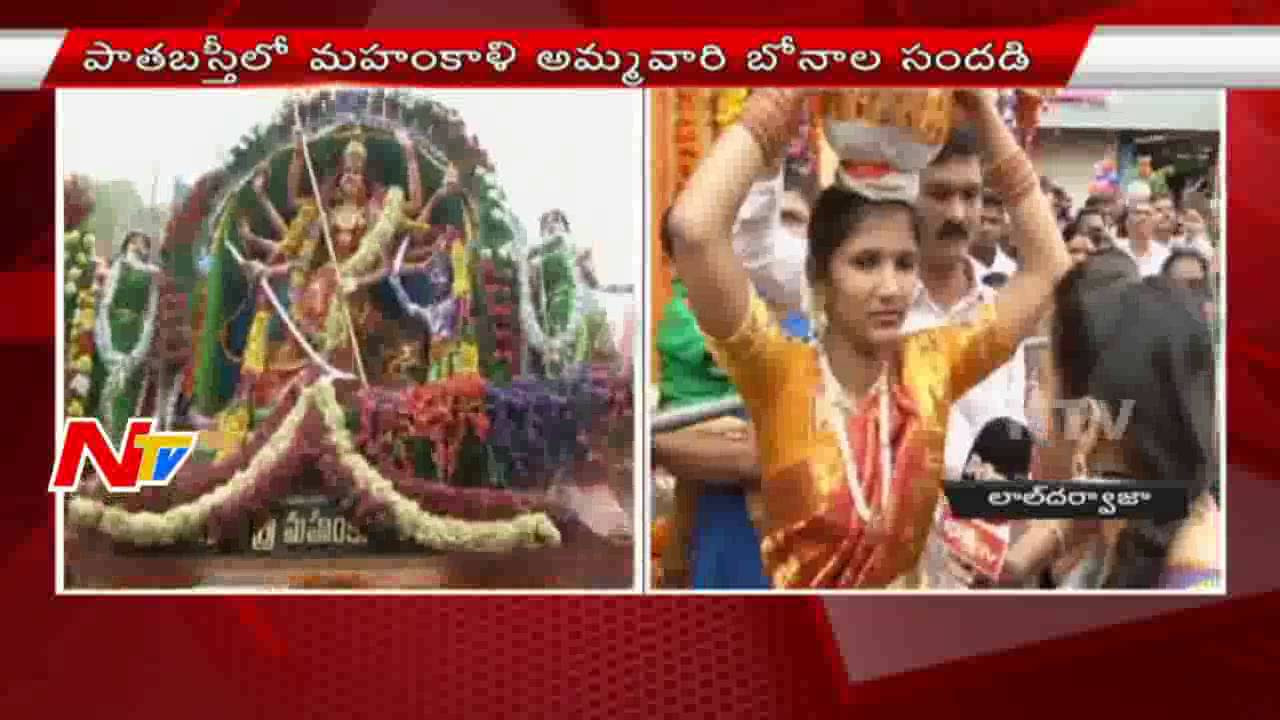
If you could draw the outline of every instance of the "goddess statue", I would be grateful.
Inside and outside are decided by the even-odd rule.
[[[310,180],[305,136],[298,132],[288,175],[288,209],[294,215],[290,222],[267,194],[267,172],[258,173],[253,182],[253,194],[276,236],[272,239],[254,233],[247,214],[238,217],[237,230],[244,246],[243,267],[254,286],[254,315],[241,364],[241,378],[231,407],[242,416],[227,429],[238,435],[245,430],[247,407],[270,408],[312,359],[301,344],[302,339],[336,370],[363,373],[373,382],[383,371],[376,342],[381,315],[368,290],[386,277],[385,257],[406,220],[416,215],[422,196],[416,148],[406,131],[395,133],[407,162],[408,199],[400,188],[377,185],[367,175],[368,150],[357,127],[342,152],[338,169],[319,183],[318,192],[309,192],[303,179]],[[289,317],[277,319],[285,327],[272,334],[276,311],[266,294],[264,283],[275,291],[278,284],[287,292],[274,292]]]

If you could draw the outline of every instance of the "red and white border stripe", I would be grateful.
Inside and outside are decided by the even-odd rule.
[[[972,35],[972,47],[992,40],[992,34],[1007,40],[1034,39],[1035,62],[1023,84],[1062,85],[1084,88],[1280,87],[1280,27],[1160,27],[1100,26],[1089,32],[1087,42],[1079,49],[1080,27],[1064,27],[1060,29],[946,31],[952,40]],[[0,31],[0,89],[19,90],[68,83],[78,85],[124,85],[164,83],[155,76],[83,73],[79,53],[95,39],[136,39],[140,36],[129,30],[94,30],[92,39],[85,37],[85,31],[45,30]],[[667,33],[610,30],[544,31],[493,31],[519,46],[522,37],[557,38],[556,47],[575,48],[596,39],[604,48],[612,38],[620,38],[631,47],[651,40],[665,47],[682,46],[684,38],[700,37],[699,42],[723,42],[727,50],[736,44],[724,30],[701,33],[678,30],[682,43],[673,42]],[[580,75],[531,76],[512,70],[506,84],[585,84]],[[334,31],[324,34],[341,45],[361,46],[387,34],[372,30]],[[866,32],[867,42],[888,48],[911,38],[909,29]],[[800,76],[757,73],[745,77],[755,84],[791,84]],[[295,62],[287,78],[271,74],[243,82],[286,84],[296,81],[298,66]],[[726,73],[704,75],[713,85],[744,78],[732,70],[738,59],[734,57]],[[456,84],[474,84],[475,77],[464,73],[452,77],[433,74],[423,84],[437,84],[442,78]],[[424,46],[442,47],[439,41],[454,34],[447,31],[422,30]],[[797,37],[819,37],[825,46],[835,35],[823,30],[796,30]],[[884,68],[866,76],[871,78],[884,73],[909,82],[911,75],[899,77],[897,65],[886,63]],[[620,83],[618,73],[586,79],[587,84]],[[664,75],[649,73],[645,86],[661,86]],[[936,75],[928,72],[919,82],[938,85]],[[537,48],[521,48],[524,58],[532,57]],[[932,40],[932,32],[922,34],[919,40]],[[770,38],[783,35],[785,31],[770,31]],[[395,82],[406,82],[404,76],[394,76]],[[679,72],[664,77],[679,78]],[[188,35],[193,31],[172,31]]]

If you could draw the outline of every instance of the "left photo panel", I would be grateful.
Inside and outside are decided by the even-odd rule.
[[[58,97],[58,221],[64,229],[58,264],[60,457],[50,482],[59,499],[58,588],[63,592],[355,590],[638,591],[642,492],[636,490],[637,417],[645,224],[644,99],[639,91],[443,91],[354,88],[309,91],[60,91]]]

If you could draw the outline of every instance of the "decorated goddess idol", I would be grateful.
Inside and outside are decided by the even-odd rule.
[[[613,493],[564,493],[563,488],[606,487],[620,468],[588,463],[600,448],[630,443],[630,378],[617,364],[599,365],[560,340],[584,313],[576,275],[546,272],[538,293],[529,292],[531,254],[488,158],[453,111],[421,96],[344,89],[291,98],[271,124],[249,135],[228,164],[198,181],[159,240],[131,233],[98,291],[81,272],[67,294],[86,309],[72,335],[93,319],[91,338],[79,333],[72,358],[78,412],[97,415],[117,442],[129,417],[154,417],[162,429],[199,430],[200,446],[170,485],[120,499],[89,491],[70,500],[70,518],[80,530],[124,546],[219,547],[235,552],[265,553],[350,547],[431,552],[538,550],[581,536],[627,540],[629,520]],[[528,373],[523,360],[535,353],[546,372]],[[88,241],[68,227],[68,248]]]
[[[920,562],[942,490],[945,438],[949,412],[955,400],[1011,358],[1021,340],[1032,333],[1069,261],[1052,212],[1032,164],[989,93],[964,90],[858,90],[816,93],[761,89],[751,93],[733,124],[725,128],[688,178],[670,213],[675,268],[710,348],[741,394],[756,430],[763,504],[759,525],[764,572],[777,588],[916,588],[924,582]],[[1001,194],[1019,240],[1023,266],[977,323],[904,333],[903,324],[917,285],[919,173],[937,156],[960,121],[974,126],[987,159],[988,187]],[[834,183],[818,196],[809,225],[807,293],[813,332],[808,340],[786,333],[757,290],[733,245],[735,210],[743,206],[755,180],[782,160],[806,101],[822,106],[821,129],[842,162]]]

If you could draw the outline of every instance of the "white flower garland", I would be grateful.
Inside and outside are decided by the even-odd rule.
[[[154,322],[158,306],[159,284],[154,277],[150,278],[147,305],[142,318],[142,329],[133,347],[125,354],[114,347],[111,324],[111,312],[122,271],[127,264],[134,264],[126,253],[114,261],[110,269],[96,318],[94,333],[95,346],[108,372],[100,400],[100,413],[109,431],[116,430],[114,404],[130,377],[142,362],[150,348],[155,327]]]
[[[108,506],[96,499],[77,496],[71,500],[68,509],[71,520],[78,525],[95,528],[114,539],[142,546],[168,545],[183,539],[197,539],[214,508],[250,488],[258,476],[280,462],[289,452],[309,404],[300,400],[284,419],[281,425],[245,468],[235,473],[229,480],[196,499],[173,507],[163,512],[132,512],[118,506]]]
[[[546,513],[525,513],[504,521],[471,521],[439,516],[422,509],[414,500],[403,495],[358,452],[348,430],[331,381],[323,381],[304,391],[283,422],[245,468],[235,473],[229,480],[198,498],[161,512],[133,512],[83,496],[73,498],[68,507],[70,520],[79,526],[95,528],[114,539],[142,546],[168,545],[183,539],[197,539],[214,509],[252,487],[257,477],[280,462],[290,451],[306,412],[313,407],[321,411],[341,464],[351,473],[359,489],[387,502],[399,534],[429,548],[445,551],[505,552],[517,549],[556,546],[561,542],[560,533]]]

